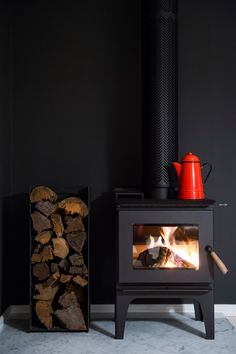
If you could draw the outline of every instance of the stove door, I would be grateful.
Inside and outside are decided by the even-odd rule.
[[[118,257],[119,261],[118,274],[118,283],[125,283],[208,283],[213,281],[213,267],[205,247],[213,244],[213,211],[208,209],[192,210],[176,210],[118,210]]]

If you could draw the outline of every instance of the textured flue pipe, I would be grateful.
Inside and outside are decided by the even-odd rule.
[[[142,94],[143,116],[143,181],[146,196],[159,199],[165,199],[170,197],[171,187],[169,170],[172,162],[178,160],[178,135],[177,112],[177,32],[176,19],[177,7],[176,0],[142,0]]]

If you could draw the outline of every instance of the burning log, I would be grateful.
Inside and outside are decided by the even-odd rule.
[[[70,197],[58,201],[58,195],[48,187],[40,186],[33,189],[30,195],[31,207],[32,231],[32,249],[33,251],[31,255],[33,291],[33,313],[35,313],[43,327],[49,329],[58,328],[59,322],[61,327],[70,330],[86,330],[87,328],[83,311],[85,298],[84,291],[88,283],[87,277],[88,273],[86,265],[84,262],[83,251],[84,244],[87,238],[82,219],[88,214],[88,209],[86,205],[80,198],[74,197]]]
[[[144,244],[144,249],[147,249],[138,254],[136,246],[133,256],[135,267],[139,267],[170,268],[181,268],[198,269],[199,264],[198,249],[199,245],[197,240],[191,238],[189,239],[186,235],[179,232],[177,226],[164,226],[157,232],[161,234],[153,236],[149,234],[149,236],[144,239],[146,246],[146,248]],[[175,238],[177,234],[178,239]]]
[[[161,247],[160,250],[159,255],[157,259],[153,265],[154,268],[158,268],[165,267],[166,264],[170,256],[171,252],[169,249],[165,247]]]
[[[149,267],[153,266],[154,260],[153,262],[152,255],[149,254],[148,251],[143,251],[145,252],[140,253],[138,258],[141,262],[144,267]]]
[[[148,253],[152,253],[153,249],[149,249],[140,253],[137,259],[141,261],[143,267],[164,268],[171,268],[175,267],[178,268],[182,268],[195,269],[195,265],[194,265],[178,255],[177,254],[166,247],[160,247],[159,250],[159,254],[157,258],[153,259],[152,255]]]

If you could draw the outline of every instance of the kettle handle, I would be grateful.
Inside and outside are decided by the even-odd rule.
[[[205,164],[204,162],[201,166],[201,168],[204,168],[205,166],[209,166],[209,170],[207,174],[203,183],[204,184],[205,184],[210,175],[212,171],[212,167],[211,163],[207,162]]]

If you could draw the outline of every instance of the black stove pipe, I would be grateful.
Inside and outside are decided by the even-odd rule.
[[[146,197],[150,197],[158,199],[164,199],[172,197],[173,188],[170,175],[171,167],[171,163],[178,160],[178,135],[177,112],[177,30],[176,22],[177,6],[177,0],[142,0],[142,94],[143,116],[143,182]]]

